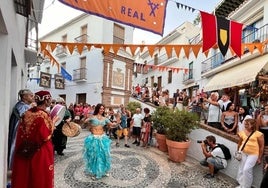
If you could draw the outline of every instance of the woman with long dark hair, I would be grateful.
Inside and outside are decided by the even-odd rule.
[[[149,141],[151,137],[151,131],[152,133],[151,126],[151,117],[149,108],[144,108],[144,111],[145,115],[143,120],[143,124],[141,134],[141,139],[143,143],[142,147],[147,147]]]
[[[221,123],[223,130],[231,134],[236,134],[237,132],[238,115],[237,112],[234,111],[235,107],[235,105],[231,102],[227,104],[226,111],[223,112],[221,118]]]
[[[89,121],[90,125],[90,135],[85,138],[84,143],[84,159],[86,164],[85,165],[85,172],[91,175],[93,179],[97,178],[98,179],[104,176],[108,176],[108,174],[107,174],[110,169],[111,162],[111,158],[110,151],[111,141],[107,135],[105,134],[104,127],[106,125],[112,127],[117,125],[117,123],[112,123],[109,119],[104,117],[104,114],[105,108],[103,104],[97,104],[94,111],[93,115],[86,120],[86,122]]]

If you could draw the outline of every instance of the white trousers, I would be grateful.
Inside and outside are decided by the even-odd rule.
[[[237,179],[238,183],[239,183],[241,188],[251,188],[251,187],[253,180],[253,168],[255,165],[257,161],[258,157],[258,155],[248,155],[242,152],[242,159],[240,162],[238,170]]]

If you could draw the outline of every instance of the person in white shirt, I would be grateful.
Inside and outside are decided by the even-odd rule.
[[[212,135],[208,136],[206,138],[201,144],[202,151],[205,157],[206,158],[199,163],[203,166],[207,166],[209,169],[209,173],[204,176],[204,178],[209,178],[207,179],[214,178],[214,175],[221,169],[223,169],[227,167],[227,162],[225,158],[224,154],[221,148],[218,146],[216,142],[216,138]]]
[[[140,139],[141,131],[142,121],[144,117],[143,116],[141,113],[141,109],[139,108],[137,108],[135,113],[132,118],[132,123],[133,129],[132,136],[134,137],[135,141],[132,143],[135,144],[138,146],[140,145]]]
[[[230,99],[230,98],[227,94],[223,94],[221,98],[218,102],[221,107],[222,112],[226,111],[227,104],[231,102]]]
[[[207,103],[203,103],[203,108],[208,110],[208,117],[207,121],[208,125],[218,129],[222,130],[222,127],[220,122],[221,120],[221,113],[222,115],[221,107],[222,107],[218,102],[219,94],[216,92],[212,92],[210,95],[209,99],[203,98],[204,102],[206,102]]]

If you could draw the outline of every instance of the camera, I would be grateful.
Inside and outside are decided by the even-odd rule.
[[[202,99],[201,97],[199,100],[200,103],[203,103],[204,101],[203,97]]]
[[[197,140],[197,143],[201,143],[204,142],[207,146],[208,144],[207,140],[202,140],[204,141],[200,140]]]

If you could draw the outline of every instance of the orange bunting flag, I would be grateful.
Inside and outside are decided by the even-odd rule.
[[[166,8],[167,4],[167,0],[139,0],[138,2],[133,0],[86,0],[88,1],[82,0],[58,0],[62,3],[73,8],[80,10],[87,13],[105,18],[114,21],[118,22],[138,28],[152,32],[163,36],[163,32],[165,23]]]

